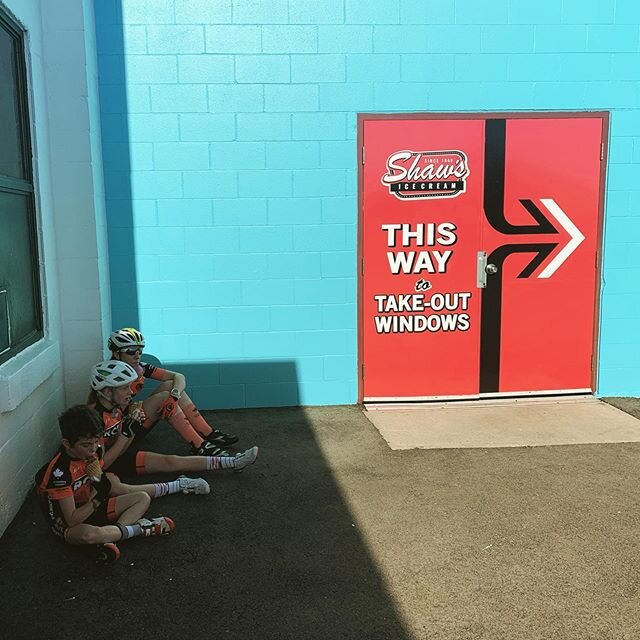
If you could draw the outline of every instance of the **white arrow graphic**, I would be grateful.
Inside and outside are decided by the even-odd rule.
[[[555,201],[552,199],[540,199],[543,204],[563,228],[567,231],[571,238],[567,244],[549,263],[538,276],[540,278],[549,278],[567,259],[584,240],[584,236]]]

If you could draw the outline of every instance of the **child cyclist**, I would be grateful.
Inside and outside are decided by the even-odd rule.
[[[238,438],[213,428],[207,423],[185,391],[186,381],[183,374],[141,362],[141,356],[145,346],[144,336],[135,328],[124,328],[113,332],[108,339],[108,348],[111,352],[113,360],[119,360],[133,367],[137,374],[137,379],[132,385],[132,396],[137,395],[143,387],[147,377],[161,382],[142,403],[141,407],[144,413],[143,426],[149,431],[163,416],[186,441],[191,443],[195,455],[224,455],[225,448],[237,442]]]
[[[69,544],[95,546],[99,560],[105,562],[117,559],[120,553],[116,543],[129,538],[140,536],[168,535],[176,527],[169,517],[143,518],[152,498],[157,495],[159,485],[147,485],[135,486],[122,484],[115,475],[102,473],[101,450],[99,444],[102,434],[102,423],[96,411],[80,404],[65,411],[59,418],[62,440],[61,447],[51,461],[42,467],[36,475],[36,484],[40,503],[53,533]]]
[[[142,421],[145,417],[138,408],[131,409],[132,394],[130,385],[138,380],[138,374],[130,365],[118,360],[107,360],[94,366],[91,373],[91,386],[95,399],[95,408],[98,412],[103,424],[104,468],[119,474],[134,474],[138,475],[169,472],[197,472],[221,469],[230,469],[238,471],[255,462],[258,454],[258,447],[253,447],[241,453],[233,454],[223,451],[221,455],[211,455],[210,450],[200,455],[190,456],[167,455],[137,450],[138,446],[131,446],[137,436],[147,431]],[[178,408],[173,416],[169,417],[171,421],[182,414]]]

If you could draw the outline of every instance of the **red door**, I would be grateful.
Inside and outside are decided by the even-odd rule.
[[[596,258],[599,224],[599,199],[603,119],[598,116],[590,117],[485,119],[477,116],[468,119],[422,120],[364,119],[362,136],[366,153],[363,171],[361,316],[362,324],[363,399],[419,399],[529,393],[584,391],[591,389],[597,283]]]

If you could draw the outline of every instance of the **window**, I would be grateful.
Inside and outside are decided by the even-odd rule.
[[[42,315],[32,166],[24,52],[24,33],[10,18],[0,11],[0,271],[0,364],[42,337]]]

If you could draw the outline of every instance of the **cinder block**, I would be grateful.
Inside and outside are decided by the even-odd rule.
[[[239,196],[244,198],[261,197],[267,197],[277,195],[281,197],[290,196],[292,192],[291,172],[283,170],[263,170],[261,171],[245,171],[239,172]]]
[[[459,25],[426,26],[426,38],[427,44],[425,53],[441,53],[445,51],[449,53],[472,53],[480,50],[481,42],[481,27],[474,25]]]
[[[244,354],[245,358],[276,358],[281,359],[295,355],[294,336],[293,332],[284,332],[255,332],[244,335]]]
[[[223,307],[218,310],[218,332],[246,332],[267,331],[271,329],[269,311],[269,307],[265,306],[252,306],[248,307]]]
[[[220,280],[237,280],[258,279],[263,277],[267,269],[267,256],[263,253],[246,253],[235,255],[212,255],[214,274],[214,278]],[[243,240],[242,231],[240,231],[240,237],[241,251]],[[223,314],[218,314],[221,320]],[[238,325],[237,329],[241,329]]]
[[[268,277],[274,279],[284,279],[291,278],[292,274],[300,278],[320,278],[321,274],[321,255],[319,252],[315,253],[308,252],[306,253],[276,253],[268,256]]]
[[[246,400],[246,407],[266,407],[295,406],[299,405],[298,387],[298,383],[264,383],[266,384],[254,385],[250,384],[245,386]]]
[[[245,281],[241,283],[243,304],[271,305],[294,304],[294,280],[282,280],[267,280]]]
[[[278,112],[284,112],[317,111],[319,107],[318,90],[318,85],[267,85],[264,87],[265,97],[264,103],[265,111]]]
[[[214,221],[216,225],[240,226],[253,225],[267,225],[267,203],[265,199],[251,198],[253,199],[243,199],[215,200],[213,205],[214,209]]]
[[[240,237],[240,251],[246,253],[270,253],[286,251],[291,251],[293,248],[293,241],[291,228],[282,226],[273,227],[267,226],[262,227],[243,227],[239,229]]]
[[[236,253],[239,249],[239,234],[238,229],[234,228],[220,227],[207,227],[185,229],[185,246],[189,247],[190,254],[231,254]]]
[[[321,203],[320,199],[306,198],[271,198],[268,202],[268,218],[269,224],[281,225],[300,224],[316,224],[320,222],[321,218]]]
[[[572,52],[582,52],[586,51],[587,41],[587,27],[583,25],[541,25],[535,27],[535,52],[561,53]]]
[[[150,170],[154,168],[152,152],[153,146],[151,143],[104,142],[102,146],[104,164],[107,169],[116,168],[123,170],[131,169],[134,170]]]
[[[322,328],[327,329],[347,329],[356,330],[357,314],[355,304],[342,304],[330,304],[322,306]]]
[[[174,0],[175,14],[175,20],[177,24],[207,24],[226,23],[231,22],[232,14],[232,4],[231,0],[216,0],[213,2],[210,0]]]
[[[483,26],[481,29],[481,51],[484,53],[504,53],[509,54],[530,52],[534,50],[534,27],[529,25],[510,25],[508,26]]]
[[[331,26],[320,26],[318,33],[319,41],[317,50],[321,53],[368,53],[373,51],[373,26],[339,25],[333,25]]]
[[[356,82],[386,81],[399,78],[401,69],[401,58],[399,55],[377,54],[355,54],[347,57],[347,79],[349,83]]]
[[[332,196],[346,195],[346,171],[338,169],[322,169],[313,171],[301,170],[297,170],[293,172],[293,195],[297,197]]]
[[[188,198],[219,198],[234,197],[238,195],[237,172],[233,171],[189,171],[184,173],[183,177],[184,189],[184,196]]]
[[[189,282],[186,287],[188,291],[187,297],[188,305],[196,307],[219,307],[224,305],[229,306],[237,305],[241,304],[240,295],[240,287],[238,282],[230,281],[215,281],[211,282]]]
[[[313,355],[325,356],[334,355],[342,355],[346,353],[352,352],[357,339],[355,333],[351,331],[337,330],[333,331],[327,330],[319,331],[299,331],[294,333],[295,338],[296,352],[300,355],[306,356]]]
[[[352,380],[357,374],[357,365],[355,353],[347,355],[341,355],[327,356],[323,358],[323,366],[324,379],[329,381],[340,380]]]
[[[285,142],[270,142],[266,143],[266,166],[270,169],[293,169],[314,168],[319,166],[319,142],[305,141],[299,142],[287,141]]]
[[[235,113],[252,112],[262,112],[264,109],[264,89],[263,85],[213,85],[209,87],[209,111],[218,113],[227,112]]]
[[[121,5],[122,20],[124,24],[141,24],[145,25],[164,24],[171,24],[174,20],[174,0],[154,0],[154,2],[140,2],[137,0],[122,0]]]
[[[615,54],[612,58],[611,80],[634,81],[640,81],[640,53],[635,53],[633,54]]]
[[[206,86],[198,85],[168,85],[150,86],[152,111],[157,112],[182,113],[205,112],[208,110],[207,101]]]
[[[346,69],[345,56],[336,54],[319,54],[315,55],[295,55],[291,56],[291,82],[300,82],[304,83],[317,82],[344,82],[346,78]]]
[[[240,83],[286,83],[290,81],[291,72],[289,56],[277,55],[262,55],[258,56],[248,55],[246,56],[236,56],[236,81]]]
[[[184,332],[185,335],[192,334],[200,334],[217,330],[217,308],[191,308],[187,314],[183,309],[168,309],[162,311],[162,319],[163,333],[175,333]]]
[[[134,239],[136,247],[136,253],[139,255],[168,255],[183,254],[185,249],[184,233],[184,229],[176,220],[173,227],[143,227],[134,229]]]
[[[401,72],[399,79],[404,82],[444,82],[453,81],[454,77],[454,63],[456,56],[452,54],[403,54],[401,57]],[[388,76],[382,80],[391,80]]]
[[[171,55],[146,55],[137,57],[134,64],[128,64],[127,69],[127,82],[131,84],[147,84],[176,83],[178,78],[176,57]]]
[[[265,167],[265,144],[261,142],[215,142],[210,145],[213,168],[225,170],[232,169],[260,169]]]
[[[234,140],[236,136],[236,127],[235,116],[232,114],[189,114],[182,113],[179,117],[180,140],[187,141],[225,141]],[[173,116],[177,120],[177,116]]]
[[[478,25],[507,24],[509,16],[510,5],[516,5],[519,0],[493,0],[489,3],[479,3],[472,0],[455,0],[455,23],[461,25],[473,24]],[[519,7],[514,10],[517,14]]]
[[[589,25],[587,28],[587,51],[610,53],[625,53],[638,52],[639,46],[639,39],[638,26],[624,25]]]
[[[321,199],[322,207],[322,223],[338,223],[355,224],[357,220],[357,201],[355,197],[350,196],[348,197],[326,197]]]
[[[313,26],[301,26],[279,25],[277,26],[265,25],[262,28],[262,51],[266,53],[313,53],[318,51],[318,42],[317,27]]]
[[[339,251],[346,249],[346,228],[344,225],[325,224],[321,225],[313,225],[297,226],[293,227],[293,246],[296,251]]]
[[[507,70],[508,56],[505,54],[459,54],[456,56],[455,81],[506,81],[507,77]]]
[[[509,56],[508,65],[508,80],[523,81],[548,81],[559,80],[561,75],[561,64],[563,56],[556,54],[532,53],[534,54],[515,54]]]
[[[339,84],[326,84],[320,85],[320,107],[322,111],[348,111],[359,112],[372,110],[374,105],[374,95],[373,84],[369,83],[349,83]]]
[[[302,384],[299,385],[299,392],[300,404],[304,406],[354,404],[357,402],[357,388],[355,380],[348,383],[341,381],[334,382],[328,381],[324,381],[321,385],[315,382]]]
[[[371,24],[375,25],[396,24],[400,23],[400,0],[386,0],[383,2],[372,2],[369,0],[345,0],[345,22],[352,24]]]
[[[190,357],[195,360],[200,360],[208,362],[213,362],[223,360],[227,358],[234,359],[238,359],[242,352],[243,334],[239,332],[231,333],[219,333],[199,334],[188,336],[188,352]]]
[[[238,114],[237,118],[238,132],[238,139],[243,140],[252,141],[287,140],[291,139],[291,116],[288,114],[272,113],[263,113],[259,114]]]
[[[427,2],[423,0],[401,0],[400,22],[404,24],[427,24],[431,25],[446,24],[452,24],[455,22],[454,9],[455,0],[441,0],[437,3]]]
[[[376,26],[374,29],[374,51],[377,53],[423,53],[432,49],[429,45],[429,28],[425,25],[404,25],[400,26]],[[449,50],[446,48],[441,51]]]
[[[106,26],[96,29],[96,33],[97,49],[101,55],[124,54],[126,55],[147,53],[146,36],[146,28],[143,26],[132,26],[120,25]]]
[[[318,3],[318,0],[296,0],[290,2],[289,13],[289,23],[294,24],[342,24],[344,21],[344,0],[324,0]]]
[[[640,136],[640,109],[634,109],[636,110],[620,111],[613,111],[611,119],[613,135],[625,135]]]
[[[586,3],[581,0],[564,0],[561,4],[562,8],[561,21],[564,24],[609,24],[614,22],[615,2],[608,2]],[[637,17],[640,21],[640,10]]]
[[[122,85],[125,83],[124,64],[124,55],[98,55],[98,65],[99,81],[101,86],[116,85]]]
[[[130,174],[131,192],[133,199],[177,198],[183,196],[182,187],[182,181],[180,172],[174,171],[132,171]]]
[[[205,44],[204,27],[200,25],[181,25],[161,26],[149,25],[147,28],[147,44],[148,52],[152,54],[156,53],[163,54],[196,54],[205,52]]]
[[[350,251],[324,251],[321,257],[321,274],[323,278],[344,277],[356,277],[356,257],[354,253]]]
[[[562,56],[561,67],[561,79],[569,81],[599,81],[609,80],[612,74],[613,56],[610,54],[586,53],[586,54],[575,53]]]
[[[130,114],[128,117],[128,124],[124,129],[126,132],[124,142],[147,142],[176,141],[179,139],[178,130],[178,116],[175,114]],[[114,141],[118,141],[113,135],[107,135],[104,139],[110,139]],[[104,120],[103,122],[103,132],[104,130]]]
[[[356,145],[354,141],[349,140],[347,141],[324,141],[320,142],[320,167],[328,169],[345,168],[352,168],[357,162],[356,149]]]
[[[321,309],[316,306],[310,305],[308,306],[276,306],[270,308],[270,326],[273,330],[278,331],[318,330],[322,328]],[[322,377],[322,365],[320,362],[320,377]]]
[[[293,138],[297,140],[341,140],[346,138],[346,119],[344,114],[340,113],[315,113],[313,114],[294,114],[292,122],[293,126]]]
[[[430,96],[433,86],[426,83],[408,82],[406,83],[379,83],[375,86],[374,95],[374,105],[376,109],[385,110],[394,110],[423,111],[430,107]]]
[[[218,55],[208,55],[183,55],[178,57],[179,81],[182,83],[201,83],[205,84],[222,83],[234,83],[234,62],[232,56]]]
[[[168,143],[157,143],[153,145],[153,156],[155,169],[163,170],[170,169],[176,170],[209,169],[209,145],[205,142],[200,143],[192,142],[170,142]]]
[[[158,200],[157,205],[158,226],[170,226],[181,225],[186,227],[195,226],[207,226],[212,224],[212,208],[210,200],[202,199],[196,199],[182,198],[180,199],[168,199]]]
[[[288,22],[288,0],[233,0],[233,21],[236,23],[263,24],[282,24]]]
[[[142,308],[149,309],[180,308],[184,308],[187,304],[187,293],[186,289],[182,283],[171,283],[164,282],[160,283],[144,283],[140,285],[138,289],[139,303]]]
[[[229,53],[233,54],[248,53],[257,53],[261,51],[261,39],[260,28],[256,26],[221,25],[219,26],[206,26],[205,31],[206,45],[206,52],[211,53]]]
[[[636,25],[640,24],[640,5],[634,0],[616,0],[615,7],[615,17],[614,19],[616,24],[627,24]]]

